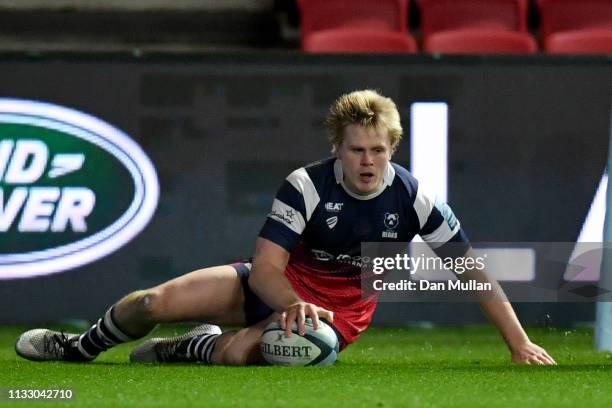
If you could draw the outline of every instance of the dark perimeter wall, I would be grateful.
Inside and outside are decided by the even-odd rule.
[[[444,101],[449,102],[449,201],[473,241],[575,241],[606,163],[612,69],[606,59],[514,58],[346,57],[263,55],[222,55],[177,59],[113,59],[95,56],[77,60],[67,58],[0,61],[0,96],[46,101],[87,112],[115,125],[133,137],[153,160],[161,182],[161,197],[155,218],[141,235],[115,253],[95,263],[50,277],[0,282],[0,322],[30,322],[56,320],[63,317],[93,319],[129,290],[147,287],[198,268],[227,262],[252,255],[254,241],[280,182],[293,168],[330,154],[322,124],[328,106],[340,93],[363,88],[377,88],[397,102],[407,134],[410,128],[410,107],[413,102]],[[472,322],[480,319],[476,305],[381,305],[376,319],[382,325],[424,320],[448,323]],[[522,317],[530,322],[568,323],[591,318],[592,305],[554,305],[526,304],[519,307]],[[393,159],[409,168],[410,147],[407,136]]]

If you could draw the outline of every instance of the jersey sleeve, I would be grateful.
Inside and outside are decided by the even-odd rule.
[[[460,257],[464,255],[470,247],[469,239],[463,230],[459,221],[448,204],[441,200],[433,194],[427,192],[419,185],[414,203],[414,208],[418,216],[420,229],[419,234],[423,240],[434,250],[438,256],[445,257]]]
[[[289,175],[283,183],[278,191],[266,220],[260,232],[259,236],[267,239],[281,246],[290,252],[298,241],[320,200],[319,196],[314,185],[307,172],[304,168],[300,168]]]

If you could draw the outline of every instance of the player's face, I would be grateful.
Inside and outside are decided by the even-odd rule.
[[[341,161],[344,175],[344,184],[353,192],[360,195],[367,195],[376,191],[382,184],[386,168],[393,152],[387,132],[372,128],[366,128],[360,125],[353,124],[345,127],[343,142],[336,148],[337,156]]]

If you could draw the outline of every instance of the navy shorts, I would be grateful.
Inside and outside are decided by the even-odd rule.
[[[252,264],[250,260],[247,261],[230,264],[236,271],[240,279],[244,294],[245,299],[244,306],[244,310],[246,326],[251,326],[260,322],[266,319],[274,313],[274,310],[266,304],[253,292],[248,283],[248,279],[250,274]],[[337,336],[339,341],[341,350],[345,348],[347,344],[343,337],[340,333],[333,325],[326,321],[327,324],[333,329]]]
[[[252,265],[251,262],[239,262],[231,264],[231,265],[236,271],[240,279],[244,294],[245,300],[244,305],[244,309],[246,326],[251,326],[264,320],[274,313],[274,310],[265,304],[251,289],[248,282],[250,271]]]

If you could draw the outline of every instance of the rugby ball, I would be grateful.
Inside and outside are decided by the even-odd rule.
[[[299,336],[295,322],[292,328],[292,335],[288,337],[277,321],[271,323],[265,328],[261,338],[261,352],[265,360],[272,365],[293,366],[325,366],[333,364],[336,360],[339,352],[339,342],[336,333],[328,324],[320,320],[318,329],[314,330],[311,319],[307,318],[304,336]]]

